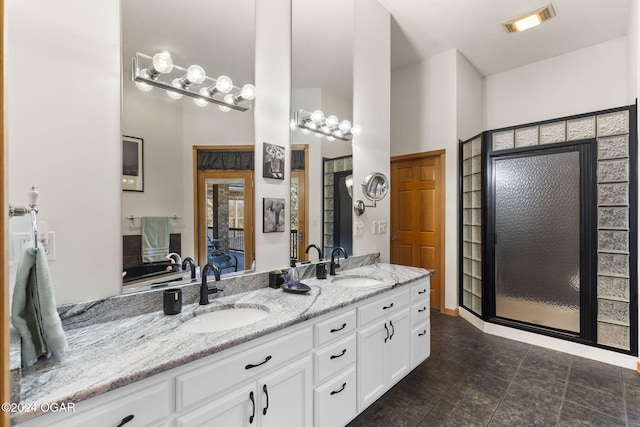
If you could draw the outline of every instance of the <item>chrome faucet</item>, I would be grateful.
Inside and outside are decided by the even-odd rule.
[[[326,265],[323,259],[323,253],[321,248],[314,244],[311,244],[306,248],[305,253],[308,254],[310,249],[313,248],[318,252],[319,261],[316,265],[316,279],[326,279],[327,272],[326,269]]]
[[[205,305],[209,304],[209,295],[219,292],[223,291],[215,286],[213,288],[209,288],[207,284],[207,278],[209,270],[211,270],[214,272],[215,280],[216,282],[220,281],[220,272],[218,268],[213,264],[207,263],[204,267],[202,271],[202,279],[200,291],[200,298],[199,305]]]
[[[332,275],[336,275],[336,271],[335,270],[340,267],[339,263],[335,261],[335,257],[337,252],[342,252],[343,255],[346,260],[348,257],[346,251],[343,247],[339,246],[339,247],[334,248],[331,254],[330,273],[328,274]]]
[[[191,257],[187,257],[183,260],[182,265],[182,269],[185,270],[187,266],[188,263],[189,265],[191,274],[191,278],[192,280],[196,278],[196,266],[194,261]]]

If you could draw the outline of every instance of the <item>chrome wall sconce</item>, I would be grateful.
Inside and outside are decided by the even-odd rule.
[[[294,117],[291,122],[291,129],[302,128],[302,132],[308,134],[312,132],[319,138],[326,137],[331,141],[336,140],[349,141],[351,136],[360,134],[362,130],[360,125],[352,125],[349,120],[344,120],[340,121],[337,116],[333,115],[325,116],[321,110],[317,110],[310,112],[304,110],[300,110],[294,113]]]
[[[205,107],[211,103],[217,105],[221,111],[227,112],[231,109],[244,112],[250,109],[252,101],[255,97],[255,87],[251,84],[246,84],[241,87],[235,86],[230,77],[222,75],[215,78],[209,77],[201,66],[194,64],[185,69],[173,63],[171,56],[168,52],[158,52],[152,57],[138,52],[132,60],[132,78],[138,88],[143,91],[148,92],[154,87],[166,90],[169,97],[176,100],[186,96],[193,98],[194,103],[201,107]]]
[[[363,195],[374,203],[371,205],[367,205],[361,200],[354,201],[354,211],[357,216],[363,215],[366,207],[370,207],[375,208],[377,205],[377,201],[382,200],[387,194],[389,187],[389,181],[386,175],[376,172],[366,176],[362,184]]]

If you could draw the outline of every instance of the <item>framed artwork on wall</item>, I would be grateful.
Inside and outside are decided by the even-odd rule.
[[[284,232],[285,224],[285,198],[263,198],[263,233]]]
[[[143,151],[143,139],[129,136],[122,136],[122,187],[123,191],[131,191],[144,192]]]
[[[263,177],[275,179],[284,180],[284,165],[285,149],[284,147],[264,142],[263,145]]]

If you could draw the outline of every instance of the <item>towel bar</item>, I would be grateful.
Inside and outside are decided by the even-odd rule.
[[[32,221],[32,232],[34,247],[37,248],[38,239],[37,236],[37,217],[36,215],[38,211],[37,206],[37,200],[39,193],[34,186],[27,193],[28,203],[28,207],[20,206],[14,206],[9,203],[9,217],[22,216],[30,214]]]
[[[127,215],[127,219],[132,220],[132,221],[136,219],[137,218],[141,218],[141,217],[133,215],[129,215],[128,217]],[[168,217],[175,220],[180,219],[181,219],[181,216],[175,215],[172,216]]]

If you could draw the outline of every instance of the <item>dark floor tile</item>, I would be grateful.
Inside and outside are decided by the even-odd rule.
[[[522,364],[523,368],[553,376],[561,380],[566,379],[571,364],[572,356],[568,354],[543,348],[536,346],[531,346]]]
[[[625,419],[624,399],[622,394],[612,394],[608,392],[598,390],[591,388],[569,383],[565,397],[565,402],[571,402],[579,405],[583,407],[589,408],[609,416],[623,420]]]
[[[544,372],[533,371],[525,368],[520,368],[513,379],[513,383],[531,390],[534,392],[539,392],[548,394],[554,396],[560,400],[563,396],[567,384],[566,380],[557,378]]]
[[[461,427],[473,427],[486,426],[494,410],[474,403],[460,407],[453,405],[444,399],[439,402],[437,406],[429,412],[419,425],[419,427],[448,427],[452,426]]]
[[[604,391],[618,395],[622,395],[623,388],[621,368],[615,366],[592,360],[579,357],[574,357],[569,378],[569,383]]]
[[[627,417],[629,425],[640,426],[640,387],[635,386],[631,385],[625,385],[625,404],[627,413]]]
[[[531,412],[537,412],[544,413],[547,418],[557,419],[561,405],[563,396],[562,394],[552,394],[546,393],[535,387],[523,386],[519,384],[512,383],[500,405],[512,408],[517,408],[526,409]]]
[[[370,406],[364,413],[351,423],[350,426],[364,426],[371,427],[375,426],[386,427],[392,426],[405,427],[415,427],[431,409],[435,403],[423,406],[422,398],[416,397],[409,399],[401,391],[394,387],[388,392]]]
[[[491,419],[489,426],[555,426],[557,423],[557,415],[550,413],[533,410],[525,406],[506,404],[501,404]]]
[[[470,370],[474,370],[480,372],[488,373],[509,381],[513,379],[527,352],[526,349],[520,349],[500,348],[495,346],[478,354],[475,359],[474,363],[470,366]]]
[[[640,373],[634,370],[630,369],[621,369],[623,383],[635,386],[640,387]]]
[[[609,427],[622,426],[626,426],[625,421],[614,418],[595,411],[570,402],[565,401],[562,406],[558,426],[586,426],[601,427],[605,426]]]
[[[409,389],[413,392],[428,396],[441,398],[451,386],[456,381],[449,376],[442,374],[434,364],[431,368],[420,366],[412,371],[412,372],[399,382],[398,386],[404,387]]]
[[[509,384],[508,382],[492,375],[481,373],[469,373],[463,377],[449,389],[442,399],[443,400],[457,407],[464,408],[474,405],[477,409],[482,409],[486,408],[492,411],[495,410],[505,394]]]

